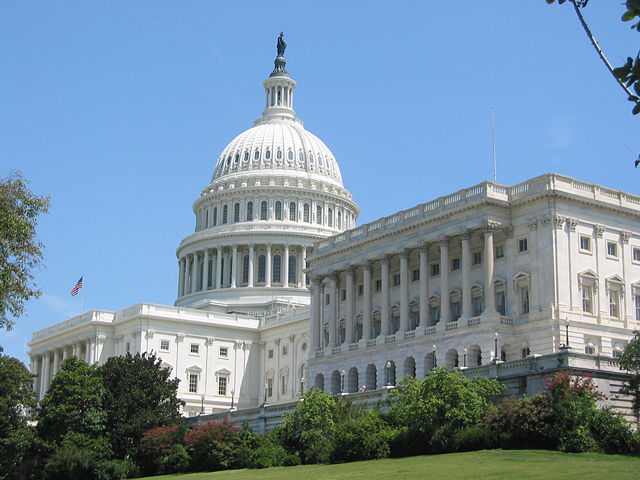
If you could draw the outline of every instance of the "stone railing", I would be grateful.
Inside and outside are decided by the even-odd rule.
[[[34,332],[32,336],[32,342],[44,338],[49,337],[78,326],[90,323],[113,323],[115,314],[113,312],[98,310],[92,310],[44,329]]]

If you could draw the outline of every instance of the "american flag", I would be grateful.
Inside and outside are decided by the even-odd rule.
[[[72,295],[70,296],[74,296],[77,295],[79,291],[83,286],[83,277],[80,277],[80,278],[76,284],[75,284],[70,293]]]

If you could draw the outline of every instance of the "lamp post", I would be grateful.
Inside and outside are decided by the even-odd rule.
[[[301,383],[301,396],[304,395],[305,379],[305,378],[306,377],[302,376],[300,381]]]
[[[561,349],[565,349],[566,350],[571,349],[569,341],[569,323],[570,323],[568,318],[565,318],[563,324],[564,322],[565,330],[565,341],[564,345],[561,346]]]
[[[231,404],[230,411],[235,411],[236,409],[234,405],[234,402],[235,390],[231,390]]]
[[[200,415],[203,415],[205,412],[204,408],[204,404],[205,394],[202,394],[201,397],[201,408]]]
[[[345,393],[345,377],[346,373],[344,369],[341,372],[341,389],[340,393],[343,394]]]
[[[499,332],[496,330],[494,333],[494,362],[496,362],[500,360],[499,356],[498,355],[498,344]]]
[[[391,383],[390,382],[390,373],[391,363],[388,359],[386,363],[385,362],[386,378],[386,386],[389,387],[390,387]]]
[[[467,368],[467,358],[468,350],[466,346],[463,351],[463,368]]]
[[[267,398],[268,384],[269,383],[265,382],[264,389],[264,399],[263,406],[267,407]]]
[[[436,350],[437,348],[435,344],[434,343],[432,347],[433,363],[433,368],[431,369],[435,370],[437,367],[437,363]]]

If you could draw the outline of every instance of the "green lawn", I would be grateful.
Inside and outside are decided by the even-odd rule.
[[[437,479],[508,479],[523,480],[532,479],[585,480],[605,478],[619,480],[640,478],[640,458],[612,455],[590,454],[567,454],[556,452],[531,450],[511,451],[485,451],[379,460],[330,465],[313,465],[293,467],[282,467],[259,470],[237,470],[209,473],[202,473],[145,477],[151,479],[200,480],[350,480],[398,480],[422,478]]]

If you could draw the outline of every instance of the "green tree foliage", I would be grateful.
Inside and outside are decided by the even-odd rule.
[[[430,374],[423,380],[407,377],[401,381],[400,387],[391,393],[392,400],[391,417],[395,423],[406,430],[405,438],[399,437],[400,444],[395,447],[405,452],[419,453],[451,451],[455,449],[455,436],[467,427],[477,424],[492,407],[494,400],[504,391],[504,387],[495,379],[477,378],[470,380],[458,372],[451,372],[444,368],[439,368]]]
[[[632,397],[632,409],[637,419],[640,419],[640,331],[634,331],[634,337],[625,348],[624,353],[618,358],[620,367],[633,375],[625,384],[622,391]]]
[[[27,426],[27,411],[36,405],[34,393],[32,388],[33,378],[23,363],[12,357],[0,355],[0,479],[11,478],[18,468],[32,440],[32,433]]]
[[[34,286],[32,270],[40,263],[42,257],[42,245],[36,238],[37,219],[40,214],[48,211],[49,198],[35,195],[27,187],[27,182],[19,173],[15,173],[6,178],[0,178],[0,328],[11,329],[14,323],[13,319],[23,314],[25,302],[31,298],[39,296],[41,292]]]
[[[37,416],[37,433],[44,441],[60,445],[67,434],[85,435],[90,438],[97,438],[104,435],[107,416],[104,402],[106,391],[102,379],[98,374],[95,366],[90,366],[75,357],[70,357],[63,362],[50,387],[42,401]]]
[[[138,461],[143,474],[148,475],[154,475],[174,473],[186,471],[189,465],[190,458],[183,444],[183,440],[187,429],[185,425],[181,423],[172,425],[157,427],[145,432],[140,440],[138,447]]]
[[[178,378],[170,379],[171,372],[161,366],[161,360],[153,354],[147,353],[109,358],[106,363],[97,369],[106,390],[105,395],[106,421],[108,426],[107,435],[112,445],[117,458],[122,459],[133,453],[138,442],[146,431],[159,426],[175,424],[181,422],[180,409],[183,402],[177,399]]]

